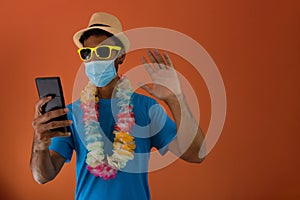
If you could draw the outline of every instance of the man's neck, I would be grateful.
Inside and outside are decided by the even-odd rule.
[[[114,78],[107,86],[101,87],[97,87],[98,91],[97,90],[98,97],[104,99],[108,99],[112,98],[112,94],[114,90],[115,86],[117,83],[119,79],[118,75],[117,77]]]

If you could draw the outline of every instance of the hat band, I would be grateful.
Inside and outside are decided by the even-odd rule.
[[[93,24],[88,27],[91,27],[98,26],[111,27],[111,26],[104,24]]]

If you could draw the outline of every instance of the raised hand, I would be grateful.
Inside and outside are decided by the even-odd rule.
[[[146,58],[142,56],[142,61],[146,69],[150,75],[153,83],[151,84],[147,84],[141,85],[142,88],[155,97],[161,100],[167,101],[168,99],[181,94],[182,93],[176,71],[169,56],[166,52],[161,53],[156,49],[151,50],[147,50],[147,54],[152,63],[147,62]]]

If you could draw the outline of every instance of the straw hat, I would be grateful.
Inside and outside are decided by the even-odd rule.
[[[85,28],[75,33],[73,37],[73,40],[77,47],[79,48],[83,47],[79,40],[83,33],[88,30],[97,28],[108,32],[112,34],[120,40],[124,46],[126,52],[129,48],[129,41],[126,36],[122,33],[122,26],[118,18],[110,14],[102,12],[95,12],[91,17],[87,28]]]

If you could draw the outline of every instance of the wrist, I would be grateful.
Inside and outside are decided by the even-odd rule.
[[[39,141],[35,140],[33,144],[33,151],[36,152],[47,151],[49,150],[50,142],[46,141],[47,142],[43,141]]]
[[[37,145],[34,145],[33,147],[33,151],[36,152],[44,152],[49,151],[49,146],[47,145],[48,146],[44,145],[39,145],[41,144]]]
[[[184,94],[182,93],[178,94],[175,94],[177,95],[173,94],[171,95],[164,99],[166,100],[163,101],[169,105],[171,104],[178,103],[182,100],[184,99]]]

